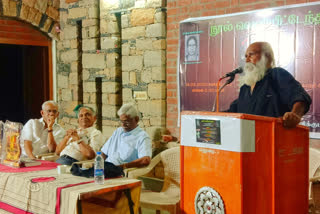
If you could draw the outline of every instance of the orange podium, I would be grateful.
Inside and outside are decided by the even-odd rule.
[[[181,212],[189,214],[197,213],[238,214],[308,214],[308,167],[309,145],[309,132],[307,127],[301,126],[288,130],[283,127],[280,119],[276,118],[234,113],[194,112],[183,111],[181,115]]]

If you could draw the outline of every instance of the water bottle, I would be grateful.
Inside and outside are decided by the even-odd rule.
[[[97,152],[96,159],[95,157],[94,174],[94,179],[96,184],[104,184],[104,160],[101,154],[101,152]]]

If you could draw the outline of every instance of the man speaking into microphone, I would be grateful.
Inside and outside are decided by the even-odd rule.
[[[239,78],[239,82],[240,90],[238,98],[232,102],[227,112],[244,113],[264,116],[277,117],[282,117],[283,121],[283,126],[286,128],[293,128],[300,123],[302,117],[309,109],[311,102],[311,98],[298,81],[297,82],[290,73],[284,69],[279,67],[275,67],[275,61],[273,51],[269,43],[265,42],[255,42],[250,45],[246,51],[245,57],[246,59],[246,63],[243,69],[243,73]]]

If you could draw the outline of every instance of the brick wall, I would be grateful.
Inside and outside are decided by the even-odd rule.
[[[49,0],[45,1],[35,0],[25,0],[21,1],[11,0],[0,0],[0,17],[11,18],[18,19],[31,24],[46,34],[48,34],[51,38],[58,39],[58,35],[56,30],[59,26],[59,13],[58,9],[59,9],[60,0]]]
[[[30,25],[23,22],[18,21],[14,20],[4,19],[0,18],[0,38],[7,39],[31,40],[34,41],[49,41],[49,39],[44,35],[43,35],[36,30],[31,27]]]
[[[167,66],[166,70],[167,76],[167,127],[174,136],[179,136],[179,128],[177,127],[178,117],[178,108],[177,85],[177,59],[179,36],[179,22],[187,18],[193,17],[208,16],[219,15],[252,10],[295,4],[313,2],[318,2],[314,0],[167,0]]]

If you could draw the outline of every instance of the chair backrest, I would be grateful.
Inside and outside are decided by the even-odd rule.
[[[318,149],[310,148],[309,151],[309,179],[315,176],[319,176],[320,175],[316,175],[317,170],[320,165],[320,151]],[[311,195],[311,182],[309,185],[309,198]]]
[[[310,178],[314,177],[317,169],[320,165],[320,151],[316,149],[312,148],[310,148],[309,151],[309,178]]]
[[[163,162],[164,170],[164,184],[161,192],[167,192],[173,195],[179,195],[180,193],[180,147],[175,147],[166,150],[160,153],[161,155],[161,161]]]

